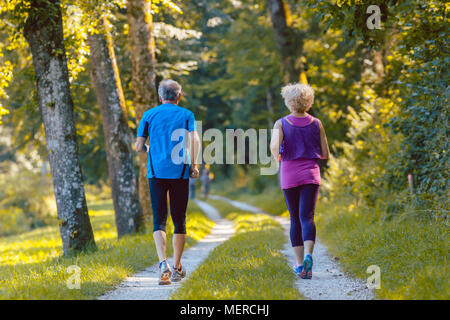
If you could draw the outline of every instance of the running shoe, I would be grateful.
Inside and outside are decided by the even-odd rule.
[[[303,269],[300,274],[300,277],[303,279],[311,279],[312,277],[312,273],[313,259],[311,255],[309,254],[307,254],[303,262]]]
[[[295,272],[299,277],[303,269],[303,265],[294,264],[293,267],[294,272]]]
[[[171,280],[170,280],[172,273],[171,269],[169,265],[166,260],[165,260],[161,262],[159,266],[159,285],[169,285],[171,284]]]
[[[172,281],[177,282],[182,280],[186,275],[186,271],[183,267],[181,263],[180,264],[180,268],[178,269],[174,267],[173,268],[174,271],[173,272],[171,278]]]

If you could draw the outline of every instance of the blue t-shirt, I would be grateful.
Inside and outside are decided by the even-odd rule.
[[[176,179],[180,179],[185,162],[186,166],[183,177],[185,179],[189,179],[189,172],[190,156],[188,152],[183,156],[187,139],[187,132],[195,131],[195,121],[194,114],[189,110],[179,106],[170,103],[166,103],[148,110],[143,115],[138,128],[137,137],[149,138],[149,152],[147,168],[147,178]]]

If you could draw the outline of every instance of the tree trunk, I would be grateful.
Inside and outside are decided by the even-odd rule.
[[[108,169],[112,192],[116,225],[119,239],[122,235],[134,233],[144,227],[143,223],[141,207],[139,203],[133,168],[132,145],[131,133],[128,126],[127,113],[111,36],[106,28],[107,23],[104,19],[100,25],[101,33],[89,35],[91,67],[91,75],[102,118],[108,164]]]
[[[272,89],[268,87],[266,90],[266,105],[268,112],[268,122],[269,128],[273,128],[274,124],[273,120],[274,112],[274,99],[273,94],[271,90]]]
[[[156,84],[156,74],[155,67],[156,63],[151,10],[151,4],[149,0],[128,0],[127,13],[129,25],[129,41],[131,54],[133,103],[136,113],[137,126],[142,117],[144,112],[158,104]],[[147,154],[138,153],[139,173],[139,197],[144,216],[148,217],[152,214],[147,176]]]
[[[374,63],[373,68],[374,72],[377,76],[377,83],[381,82],[383,80],[384,76],[384,71],[383,54],[383,50],[381,49],[379,50],[372,50],[371,54],[373,63]]]
[[[30,45],[37,82],[37,87],[40,111],[44,122],[46,141],[57,207],[57,214],[62,239],[64,255],[69,255],[90,248],[95,249],[95,244],[93,232],[88,214],[82,174],[78,154],[78,149],[73,109],[63,35],[62,19],[60,6],[58,0],[32,0],[24,28],[24,35]]]
[[[300,75],[303,70],[303,64],[301,60],[303,41],[301,34],[297,34],[288,24],[287,19],[288,12],[287,11],[287,6],[283,0],[266,0],[268,6],[275,35],[275,39],[278,51],[279,51],[282,65],[283,79],[285,83],[298,82],[300,78]]]
[[[380,84],[383,80],[385,71],[383,59],[384,59],[384,51],[382,48],[376,49],[363,49],[362,53],[364,60],[362,71],[362,75],[367,82],[374,84]]]

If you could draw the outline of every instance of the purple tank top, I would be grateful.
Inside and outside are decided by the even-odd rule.
[[[320,145],[320,129],[318,120],[309,115],[307,117],[301,118],[290,116],[282,118],[282,128],[284,137],[282,142],[280,151],[282,160],[294,160],[299,158],[314,159],[320,159],[321,154]]]
[[[281,168],[280,172],[281,182],[281,188],[286,189],[296,187],[305,184],[315,184],[320,185],[320,169],[318,163],[321,155],[320,144],[320,129],[318,120],[310,115],[303,118],[299,118],[292,115],[282,118],[282,128],[284,137],[280,148],[281,160]]]

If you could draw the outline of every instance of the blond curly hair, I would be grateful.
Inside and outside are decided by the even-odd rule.
[[[291,112],[296,112],[300,113],[307,112],[311,107],[314,101],[314,91],[312,87],[306,84],[296,83],[292,83],[294,84],[289,84],[282,88],[281,93],[287,107]]]

